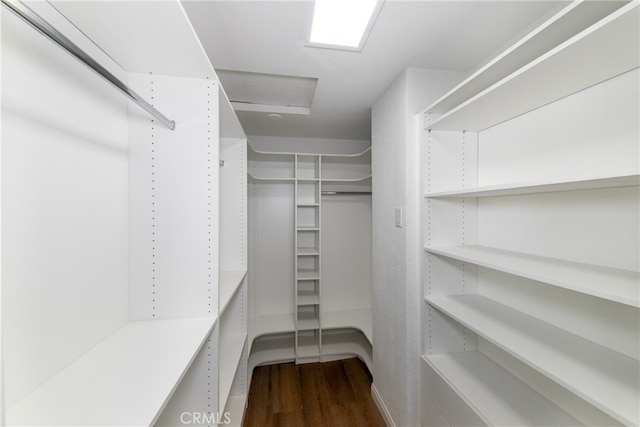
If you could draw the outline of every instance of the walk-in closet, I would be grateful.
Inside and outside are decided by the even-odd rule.
[[[0,233],[0,426],[393,426],[638,426],[640,422],[640,5],[639,1],[491,1],[317,0],[283,1],[181,0],[119,1],[1,0]],[[360,32],[339,40],[341,25]]]

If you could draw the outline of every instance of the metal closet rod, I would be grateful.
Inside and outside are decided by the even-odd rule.
[[[27,23],[61,47],[81,62],[89,67],[119,90],[126,96],[170,129],[175,130],[175,122],[169,119],[160,112],[89,55],[77,45],[65,36],[24,3],[20,0],[1,0],[2,4]]]

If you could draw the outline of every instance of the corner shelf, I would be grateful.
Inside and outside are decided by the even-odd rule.
[[[432,130],[481,131],[581,90],[638,67],[637,41],[640,36],[638,32],[638,4],[633,2],[625,6],[501,80],[435,120],[426,128]],[[606,62],[600,60],[597,67],[592,66],[593,58],[607,58]],[[612,46],[615,46],[616,55],[609,55]],[[561,74],[556,70],[564,70]]]
[[[359,310],[329,311],[321,312],[322,326],[323,330],[326,329],[353,328],[361,331],[369,342],[371,344],[373,343],[372,326],[372,313],[371,309],[363,309]]]
[[[215,325],[216,318],[212,317],[134,321],[129,322],[24,398],[9,408],[7,415],[7,425],[153,425]]]
[[[462,400],[473,403],[473,410],[487,425],[506,426],[548,426],[555,425],[570,426],[583,425],[578,421],[488,357],[476,350],[456,353],[422,356],[422,363],[427,365],[427,383],[433,381],[431,371],[439,376],[441,380],[449,383]],[[446,414],[447,419],[454,419],[455,415]],[[445,410],[455,411],[455,409],[445,408]]]
[[[631,306],[640,307],[640,273],[636,272],[592,265],[515,252],[480,246],[454,246],[450,247],[432,247],[424,248],[427,252],[488,268],[516,275],[585,294]]]
[[[530,366],[624,424],[637,425],[640,420],[640,396],[637,383],[640,373],[637,361],[600,345],[562,330],[483,296],[471,294],[457,296],[426,298],[427,303]]]

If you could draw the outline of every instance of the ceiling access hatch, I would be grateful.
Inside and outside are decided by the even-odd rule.
[[[234,109],[238,111],[244,111],[283,114],[309,115],[318,80],[318,78],[259,73],[231,70],[216,70],[220,80]]]

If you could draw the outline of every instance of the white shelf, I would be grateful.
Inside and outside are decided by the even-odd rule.
[[[297,254],[303,256],[310,256],[319,255],[320,253],[318,249],[316,248],[298,248],[297,250]]]
[[[315,358],[320,356],[320,352],[318,340],[317,336],[303,337],[298,336],[298,345],[296,350],[297,358]]]
[[[297,331],[304,330],[316,330],[320,328],[320,324],[318,319],[316,316],[315,312],[304,312],[298,313],[297,326]]]
[[[363,158],[371,154],[371,146],[370,146],[366,148],[366,149],[359,153],[351,154],[320,154],[322,160],[327,159],[334,159],[338,160],[343,159],[350,159],[350,160],[358,158]]]
[[[241,359],[242,351],[247,340],[247,334],[220,336],[220,359],[219,380],[218,384],[220,407],[225,407],[233,382],[238,365]]]
[[[635,68],[639,66],[638,61],[639,37],[637,24],[638,20],[638,2],[632,2],[553,49],[432,122],[427,129],[440,130],[479,131],[510,119]],[[593,66],[593,58],[608,58],[598,62],[598,66]],[[616,55],[608,55],[614,45]]]
[[[226,406],[224,412],[229,414],[230,423],[221,423],[231,427],[238,427],[242,426],[242,423],[247,401],[247,397],[246,393],[241,395],[231,395],[228,397]]]
[[[162,410],[213,328],[216,319],[212,317],[140,321],[129,322],[27,396],[9,408],[7,418],[7,425],[87,426],[92,425],[152,425]]]
[[[455,197],[459,198],[468,197],[492,197],[518,195],[555,192],[623,187],[636,186],[640,185],[640,174],[636,171],[624,171],[618,174],[584,177],[560,182],[551,180],[525,183],[499,185],[480,187],[473,189],[465,189],[427,193],[424,197],[435,198],[440,198]]]
[[[566,40],[596,22],[597,18],[615,10],[619,6],[612,2],[590,2],[572,2],[533,31],[475,72],[428,107],[426,111],[436,114],[443,114],[489,87]]]
[[[247,273],[247,270],[227,271],[222,270],[219,274],[219,294],[220,314],[224,313],[226,308],[241,285]]]
[[[371,344],[373,342],[372,327],[372,313],[371,309],[363,309],[359,310],[329,311],[321,312],[321,317],[322,329],[354,328],[360,330]]]
[[[320,229],[319,227],[315,226],[298,226],[297,229],[299,231],[319,231]]]
[[[427,252],[520,276],[578,292],[636,307],[640,307],[640,273],[538,256],[480,246],[455,246],[453,247],[438,247],[424,248]]]
[[[295,331],[295,319],[293,313],[288,313],[286,314],[272,315],[249,318],[248,324],[249,334],[249,341],[250,345],[258,337],[264,335]]]
[[[457,353],[422,356],[423,361],[460,395],[464,401],[472,403],[472,407],[488,425],[505,426],[549,426],[553,425],[564,426],[582,425],[581,423],[479,351],[467,351]]]
[[[298,291],[297,301],[297,305],[299,306],[304,305],[316,305],[320,304],[320,299],[318,295],[314,293],[304,294],[300,294],[300,291]]]
[[[322,353],[323,357],[350,355],[356,355],[362,358],[362,359],[371,371],[373,367],[372,358],[372,349],[370,341],[361,333],[356,331],[323,331],[322,340]]]
[[[305,270],[298,270],[297,276],[297,280],[319,280],[320,276],[318,271],[310,270],[309,271]]]
[[[266,363],[283,362],[295,360],[294,337],[292,332],[289,337],[270,337],[263,339],[257,340],[254,345],[249,358],[249,370],[251,370],[255,367]]]
[[[343,183],[347,184],[368,183],[372,178],[372,174],[368,174],[360,177],[355,177],[333,178],[322,178],[322,182],[325,183],[336,184]]]
[[[506,306],[479,295],[462,295],[445,297],[425,298],[428,303],[486,339],[545,375],[622,423],[636,426],[640,420],[640,393],[638,381],[640,370],[638,361],[565,331]]]
[[[286,183],[291,184],[295,182],[295,178],[283,177],[273,177],[255,176],[249,173],[249,183]]]

